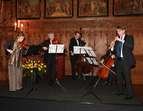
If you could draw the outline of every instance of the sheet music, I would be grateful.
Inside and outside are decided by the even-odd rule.
[[[86,57],[87,60],[89,64],[98,65],[98,63],[95,58]]]
[[[49,53],[64,53],[64,44],[60,45],[54,45],[50,44],[49,47]]]
[[[85,52],[84,47],[78,46],[74,46],[74,54],[86,54],[86,50]]]
[[[85,47],[84,49],[86,50],[87,54],[91,57],[97,57],[92,48],[93,47]]]

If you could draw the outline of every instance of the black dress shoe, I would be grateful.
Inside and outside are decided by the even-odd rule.
[[[130,100],[134,97],[125,97],[124,100]]]
[[[77,77],[72,77],[73,80],[77,79],[75,78]]]
[[[125,95],[123,93],[115,93],[114,96],[118,96]]]
[[[111,87],[112,85],[112,83],[108,83],[108,86]]]
[[[106,85],[107,83],[107,81],[106,81],[101,85]]]
[[[23,88],[19,89],[18,90],[18,91],[23,90]]]
[[[54,84],[50,83],[49,82],[49,86],[52,86]]]

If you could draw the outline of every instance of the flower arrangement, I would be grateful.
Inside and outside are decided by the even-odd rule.
[[[22,66],[23,68],[23,72],[27,74],[26,75],[30,76],[35,73],[33,72],[36,72],[39,76],[40,77],[43,79],[45,77],[46,73],[46,66],[43,62],[43,59],[38,55],[35,56],[33,58],[33,56],[26,58],[24,58],[24,61]]]

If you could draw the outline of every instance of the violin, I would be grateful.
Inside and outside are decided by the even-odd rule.
[[[56,38],[52,41],[52,44],[64,44]],[[66,48],[64,49],[67,54],[67,49]]]
[[[63,43],[59,41],[59,40],[55,38],[52,42],[52,44],[63,44]]]
[[[25,48],[26,50],[30,47],[22,42],[19,42],[18,45]]]

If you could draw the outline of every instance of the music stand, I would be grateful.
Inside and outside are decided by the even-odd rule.
[[[41,46],[37,45],[38,46],[34,45],[30,45],[28,49],[25,54],[26,55],[32,55],[33,58],[34,56],[35,55],[39,54],[41,50]],[[32,87],[28,93],[26,94],[25,98],[34,90],[36,90],[43,93],[47,93],[40,90],[40,89],[35,87],[35,82],[32,81]],[[35,75],[33,75],[33,76],[35,80]],[[34,60],[33,63],[34,65]],[[34,72],[33,71],[33,73],[34,73]]]
[[[57,44],[52,45],[54,44],[50,44],[49,47],[49,51],[47,52],[51,53],[56,54],[57,57],[57,54],[61,54],[64,53],[64,44],[61,45]],[[67,91],[60,83],[56,77],[56,83],[66,92]],[[56,69],[57,69],[57,68],[56,67]]]
[[[94,84],[93,75],[93,66],[98,66],[98,62],[97,64],[95,57],[96,59],[97,57],[92,48],[93,47],[85,47],[85,49],[84,49],[86,53],[87,53],[89,57],[86,57],[86,59],[90,65],[92,65],[91,79],[91,82],[90,83],[86,88],[90,87],[89,86]]]
[[[86,57],[86,61],[87,59],[88,63],[92,65],[92,70],[91,74],[92,78],[91,76],[92,79],[89,85],[88,84],[88,88],[91,84],[92,86],[94,82],[93,79],[93,66],[98,66],[98,64],[96,60],[97,56],[96,55],[92,49],[91,47],[85,47],[85,51],[89,56],[90,57]],[[91,86],[90,90],[88,91],[90,92],[88,92],[82,96],[79,98],[81,98],[89,94],[91,94],[97,98],[97,99],[101,101],[101,99],[100,98],[96,96],[97,95],[93,93],[93,87]]]

